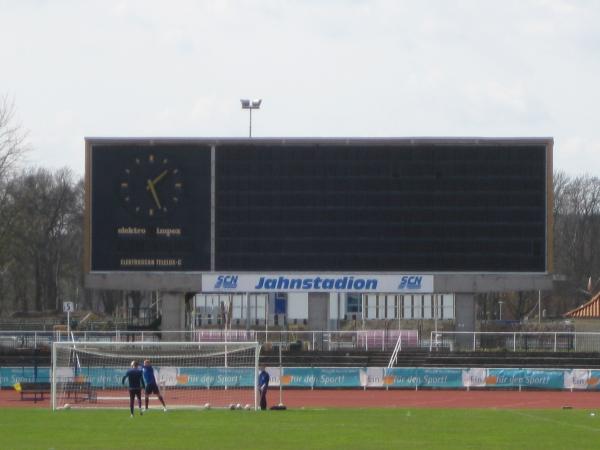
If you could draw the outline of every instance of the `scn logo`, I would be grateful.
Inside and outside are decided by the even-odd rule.
[[[217,277],[217,280],[214,287],[216,289],[236,289],[238,281],[238,276],[230,275],[221,275]]]
[[[399,285],[399,289],[410,289],[419,290],[421,289],[422,281],[422,276],[403,276]]]

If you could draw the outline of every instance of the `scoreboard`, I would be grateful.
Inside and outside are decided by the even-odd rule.
[[[91,271],[188,271],[209,270],[211,229],[210,221],[211,195],[211,147],[185,144],[166,144],[150,145],[146,142],[131,141],[88,146],[88,166],[92,165],[90,176],[86,180],[86,193],[91,207],[87,209],[90,215]]]
[[[168,139],[135,139],[87,138],[86,143],[86,263],[88,272],[140,271],[144,272],[287,271],[419,272],[544,273],[551,270],[552,138],[502,139],[491,138],[349,139]]]

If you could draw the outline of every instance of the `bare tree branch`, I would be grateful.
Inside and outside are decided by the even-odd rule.
[[[0,98],[0,183],[5,182],[6,178],[22,159],[24,155],[29,149],[26,140],[28,134],[19,123],[16,123],[14,101],[9,99],[6,94]]]

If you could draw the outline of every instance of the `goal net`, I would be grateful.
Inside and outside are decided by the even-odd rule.
[[[141,370],[144,360],[148,360],[154,371],[154,375],[162,396],[168,408],[225,408],[238,407],[249,409],[257,409],[257,379],[260,344],[252,342],[159,342],[54,342],[52,356],[52,409],[76,407],[95,408],[129,408],[129,393],[128,380],[123,384],[123,379],[133,360],[139,362]],[[149,403],[151,408],[163,407],[156,396],[152,393]],[[141,391],[143,405],[145,392]]]

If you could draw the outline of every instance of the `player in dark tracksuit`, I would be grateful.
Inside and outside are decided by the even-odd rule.
[[[270,377],[264,365],[260,367],[260,371],[258,379],[258,386],[260,394],[260,406],[261,410],[267,410],[267,394]]]
[[[140,415],[143,415],[142,411],[141,390],[145,387],[142,370],[139,369],[139,364],[136,360],[131,363],[131,369],[128,370],[126,374],[122,379],[122,384],[124,384],[126,379],[128,379],[129,387],[130,403],[130,407],[131,417],[135,416],[134,415],[134,405],[135,397],[138,397],[138,402]]]

